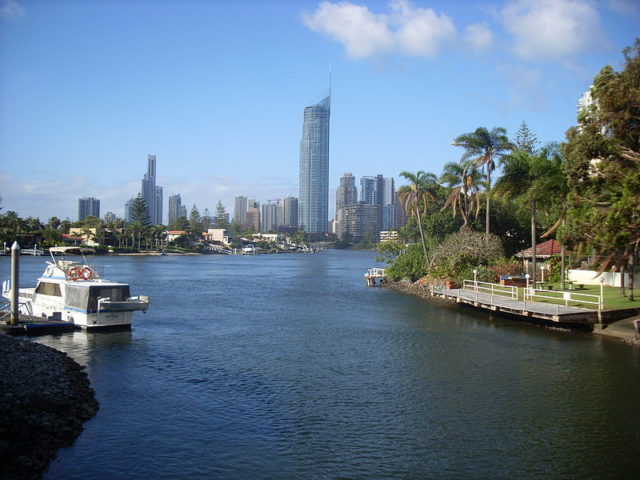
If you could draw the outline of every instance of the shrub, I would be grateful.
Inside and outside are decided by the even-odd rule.
[[[485,234],[467,229],[450,235],[440,246],[435,249],[429,274],[433,277],[445,279],[460,283],[465,279],[473,279],[473,269],[478,269],[478,280],[487,281],[494,280],[494,273],[487,268],[483,268],[502,258],[504,254],[500,240],[496,235],[490,235],[488,239]]]
[[[405,253],[398,256],[393,262],[393,264],[386,269],[386,274],[390,279],[395,281],[407,278],[414,281],[424,276],[426,272],[424,257],[421,246],[416,244],[408,247]]]

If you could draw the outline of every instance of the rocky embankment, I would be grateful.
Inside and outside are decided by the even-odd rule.
[[[456,303],[454,301],[435,296],[431,296],[429,290],[429,286],[418,282],[400,281],[396,282],[390,281],[383,285],[387,288],[395,290],[399,292],[420,297],[423,299],[427,300],[431,303],[451,305]]]
[[[86,373],[82,367],[64,353],[46,346],[0,334],[0,478],[14,480],[39,479],[60,447],[70,446],[83,429],[82,424],[96,413],[98,405]]]

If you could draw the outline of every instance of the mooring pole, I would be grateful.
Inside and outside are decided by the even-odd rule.
[[[20,246],[15,240],[11,248],[11,325],[17,325],[19,322],[19,268]]]

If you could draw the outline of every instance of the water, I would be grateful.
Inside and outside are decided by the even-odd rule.
[[[147,315],[137,314],[132,332],[90,334],[79,332],[36,340],[67,352],[86,367],[101,407],[72,447],[60,451],[44,479],[372,479],[459,479],[640,478],[640,350],[588,334],[556,332],[455,307],[433,307],[420,300],[380,288],[366,288],[362,273],[375,264],[372,252],[329,251],[313,255],[145,257],[96,257],[95,263],[105,266],[105,277],[132,283],[132,294],[148,294],[153,302]],[[21,285],[30,286],[42,270],[43,258],[22,258]],[[9,259],[0,260],[2,278],[8,277]]]

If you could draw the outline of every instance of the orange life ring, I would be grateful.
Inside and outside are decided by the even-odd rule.
[[[84,266],[80,271],[78,277],[82,279],[87,280],[91,279],[93,276],[93,272],[91,268],[87,266]]]
[[[74,266],[69,269],[68,274],[69,279],[74,280],[74,281],[78,279],[78,276],[81,270],[82,269],[78,266]]]

